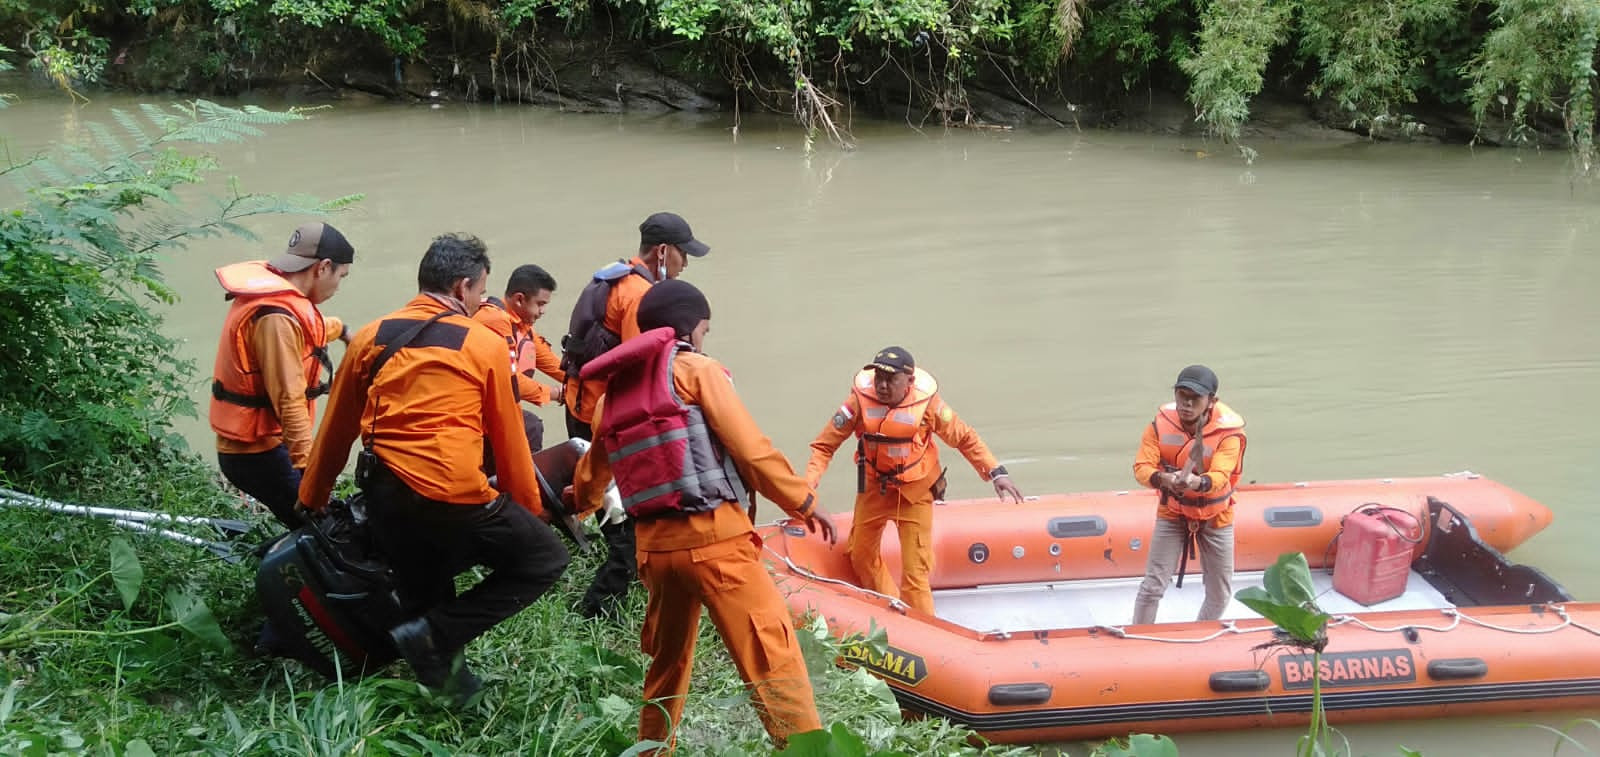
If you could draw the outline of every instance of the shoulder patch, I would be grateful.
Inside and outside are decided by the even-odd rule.
[[[840,412],[836,412],[832,417],[831,422],[835,429],[842,430],[846,427],[850,420],[842,410]]]
[[[948,405],[943,405],[938,412],[938,418],[943,423],[949,423],[952,419],[954,414],[952,408]]]

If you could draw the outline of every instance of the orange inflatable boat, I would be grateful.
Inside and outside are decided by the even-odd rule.
[[[1312,656],[1254,649],[1273,638],[1273,625],[1234,600],[1220,621],[1194,622],[1205,589],[1193,561],[1183,588],[1168,587],[1155,625],[1129,626],[1156,505],[1153,491],[1048,496],[1017,504],[967,500],[938,506],[934,526],[936,618],[856,586],[844,549],[787,522],[761,528],[767,558],[795,616],[821,615],[836,635],[866,634],[873,625],[887,631],[887,651],[861,644],[849,647],[846,662],[864,666],[888,682],[905,709],[948,718],[1000,743],[1028,743],[1118,735],[1304,724],[1311,708]],[[1242,486],[1237,494],[1235,590],[1260,582],[1263,570],[1285,552],[1303,552],[1313,568],[1320,606],[1333,616],[1321,665],[1324,704],[1332,723],[1555,709],[1600,708],[1600,603],[1579,603],[1540,570],[1510,563],[1503,555],[1551,523],[1547,507],[1491,480],[1464,473],[1447,477]],[[1342,519],[1372,503],[1409,512],[1420,542],[1400,556],[1397,596],[1366,606],[1332,588]],[[884,543],[885,563],[898,567],[898,547],[889,528]]]

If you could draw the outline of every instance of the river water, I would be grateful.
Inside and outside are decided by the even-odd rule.
[[[248,190],[336,196],[364,191],[367,200],[334,220],[358,249],[357,266],[325,311],[362,324],[412,296],[416,263],[433,234],[466,230],[487,240],[496,265],[491,292],[517,263],[539,262],[561,282],[543,333],[558,342],[571,303],[591,270],[636,248],[638,221],[657,209],[681,212],[713,250],[685,272],[714,306],[707,349],[732,369],[743,397],[772,439],[801,466],[810,440],[844,397],[852,374],[882,345],[901,344],[940,379],[943,396],[980,431],[1026,493],[1129,488],[1137,439],[1181,366],[1204,361],[1221,376],[1221,396],[1250,420],[1249,479],[1268,481],[1427,475],[1471,469],[1532,495],[1556,511],[1555,525],[1511,555],[1545,569],[1581,599],[1600,598],[1593,554],[1600,528],[1589,476],[1600,474],[1595,393],[1600,390],[1600,188],[1571,180],[1564,155],[1449,146],[1393,145],[1354,140],[1254,142],[1261,156],[1250,166],[1204,140],[1089,131],[917,132],[901,124],[857,124],[858,150],[805,152],[803,134],[779,121],[690,118],[564,114],[536,109],[451,106],[342,106],[215,153]],[[295,218],[252,221],[263,242],[207,241],[172,257],[165,271],[183,297],[168,325],[203,371],[209,368],[224,307],[212,268],[281,251]],[[1401,743],[1430,755],[1513,754],[1554,747],[1556,737],[1518,724],[1564,725],[1571,715],[1415,722],[1343,728],[1355,754],[1394,755]],[[85,107],[42,93],[0,113],[12,156],[24,155],[136,101],[104,94]],[[1180,736],[1186,756],[1292,752],[1297,730]],[[822,490],[826,508],[848,510],[854,472],[838,464]],[[951,497],[983,496],[990,489],[956,465]],[[195,448],[209,452],[212,439],[202,418],[179,424]],[[192,391],[203,412],[208,381],[200,376]],[[560,411],[545,410],[546,426],[559,437]],[[1600,747],[1600,730],[1585,727],[1581,740]]]

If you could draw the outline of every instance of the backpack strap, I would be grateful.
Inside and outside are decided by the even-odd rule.
[[[368,372],[367,383],[371,385],[382,368],[398,351],[414,342],[424,329],[443,318],[450,315],[452,311],[444,310],[408,329],[393,340],[385,345],[385,349],[374,360]]]

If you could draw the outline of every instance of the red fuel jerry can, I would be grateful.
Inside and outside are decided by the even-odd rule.
[[[1407,511],[1372,503],[1342,518],[1334,567],[1333,586],[1336,591],[1366,606],[1393,599],[1404,593],[1416,545],[1421,542],[1421,532],[1416,518]]]

